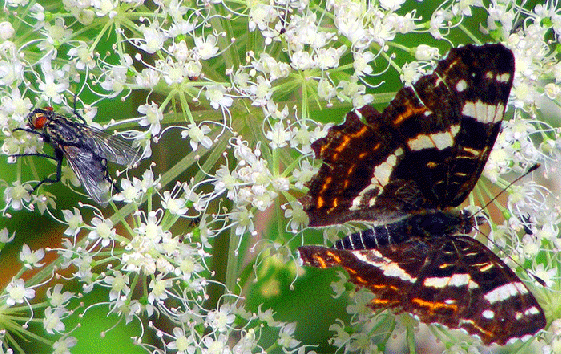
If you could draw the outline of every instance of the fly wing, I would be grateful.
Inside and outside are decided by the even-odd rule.
[[[131,142],[118,135],[112,134],[102,130],[89,126],[88,127],[87,135],[91,135],[88,138],[90,143],[88,144],[95,152],[99,156],[117,164],[127,166],[133,165],[135,163],[140,159],[140,150],[137,148],[132,146]]]
[[[102,206],[106,206],[111,196],[111,191],[112,183],[107,173],[107,166],[106,159],[99,156],[93,152],[86,149],[81,149],[75,146],[64,146],[62,149],[72,169],[78,177],[89,196],[96,202]]]

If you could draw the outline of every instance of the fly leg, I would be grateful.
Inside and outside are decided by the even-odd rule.
[[[41,136],[43,139],[43,141],[48,142],[50,141],[50,138],[48,136],[41,132],[34,130],[26,128],[16,128],[12,130],[12,132],[19,131],[24,131],[33,134]],[[14,154],[13,156],[15,156]]]
[[[74,96],[73,110],[73,114],[78,118],[80,119],[83,124],[87,124],[86,120],[79,114],[76,107],[77,103],[77,93],[75,93]]]
[[[33,194],[42,184],[46,183],[51,184],[56,183],[61,181],[61,175],[62,163],[64,156],[61,150],[55,150],[55,157],[47,154],[38,154],[40,153],[32,154],[15,154],[10,156],[12,157],[33,156],[37,156],[45,158],[53,159],[53,160],[57,161],[56,172],[55,178],[46,178],[42,180],[37,184],[33,188],[28,194]]]

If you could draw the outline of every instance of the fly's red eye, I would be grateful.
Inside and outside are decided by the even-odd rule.
[[[38,112],[33,115],[30,121],[31,126],[35,129],[40,130],[42,130],[44,126],[47,122],[47,118],[45,114],[40,112]]]
[[[52,112],[53,112],[53,107],[49,106],[44,107],[44,111],[45,110]]]

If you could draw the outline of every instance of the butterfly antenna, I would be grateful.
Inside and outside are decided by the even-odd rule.
[[[500,196],[506,191],[514,184],[532,172],[538,169],[542,164],[537,163],[532,166],[524,173],[512,181],[487,203],[481,210],[484,210]],[[539,277],[531,271],[527,270],[528,274],[544,287],[547,286],[544,280]],[[522,267],[522,265],[511,257],[508,257],[519,266]],[[489,239],[492,244],[500,248],[494,241]]]
[[[486,209],[488,206],[496,200],[503,194],[514,184],[532,172],[538,169],[541,165],[540,163],[537,163],[532,166],[524,173],[512,181],[495,196],[486,204],[483,206],[482,210]]]

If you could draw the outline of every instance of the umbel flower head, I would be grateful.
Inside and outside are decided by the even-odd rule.
[[[335,225],[317,231],[307,228],[309,220],[300,200],[322,163],[314,159],[313,142],[325,138],[332,124],[340,124],[348,111],[371,104],[382,110],[403,85],[409,85],[431,71],[453,46],[499,42],[514,52],[517,68],[503,126],[480,181],[468,202],[480,206],[533,163],[542,163],[539,171],[512,186],[486,210],[491,228],[482,241],[519,275],[540,303],[550,324],[528,344],[534,351],[553,352],[559,345],[558,305],[553,295],[559,285],[558,273],[559,227],[558,178],[559,147],[555,108],[561,103],[559,47],[561,14],[554,3],[527,7],[526,2],[453,1],[421,4],[387,0],[365,3],[348,1],[306,2],[140,1],[66,1],[43,4],[21,0],[6,0],[0,18],[0,120],[2,143],[3,222],[0,237],[3,258],[11,254],[21,267],[6,267],[0,301],[0,348],[5,352],[35,352],[42,346],[60,354],[85,349],[92,338],[103,343],[118,326],[128,332],[125,340],[105,346],[121,353],[140,347],[151,353],[375,352],[408,346],[436,340],[451,352],[472,351],[482,342],[441,327],[420,325],[412,316],[371,311],[372,292],[358,291],[343,278],[299,266],[295,248],[304,244],[331,244],[363,226],[355,224]],[[124,139],[139,153],[138,163],[115,165],[95,148],[103,134]],[[34,109],[49,106],[75,128],[70,136],[61,124],[44,134],[33,133],[27,117]],[[108,206],[96,204],[79,174],[94,170],[93,176],[111,185]],[[79,123],[101,133],[94,142],[82,136]],[[63,163],[57,174],[57,147],[68,161],[69,154],[82,164]],[[114,321],[93,327],[90,316]],[[526,274],[535,274],[548,286],[542,287]],[[62,181],[58,184],[41,183],[45,179]]]

